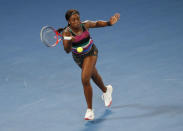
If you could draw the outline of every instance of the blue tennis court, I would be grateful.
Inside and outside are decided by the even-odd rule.
[[[183,131],[183,26],[183,0],[148,0],[128,1],[130,0],[112,1],[97,0],[90,1],[74,0],[68,1],[56,0],[52,1],[46,0],[35,0],[29,1],[15,0],[0,0],[0,21],[1,25],[0,36],[0,97],[0,131],[100,131],[160,131],[164,130],[169,131]],[[43,45],[40,40],[40,30],[42,26],[49,25],[56,28],[63,27],[67,25],[64,14],[67,10],[73,8],[79,10],[81,16],[81,20],[107,20],[117,12],[121,14],[120,20],[114,26],[90,30],[91,35],[99,51],[99,55],[96,67],[102,77],[105,84],[111,84],[113,87],[113,102],[110,108],[106,108],[101,98],[102,93],[96,85],[91,81],[93,89],[93,107],[95,114],[95,121],[86,121],[83,119],[87,108],[83,91],[81,80],[81,70],[74,62],[71,54],[66,54],[61,43],[56,48],[48,48]]]

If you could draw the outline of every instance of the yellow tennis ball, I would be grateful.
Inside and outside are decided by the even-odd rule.
[[[78,47],[77,50],[78,54],[79,53],[83,52],[83,48],[82,47]]]

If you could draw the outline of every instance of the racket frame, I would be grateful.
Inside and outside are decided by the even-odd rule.
[[[42,42],[48,47],[55,47],[62,39],[61,40],[62,36],[60,33],[57,33],[59,32],[52,27],[50,26],[45,26],[43,27],[42,28],[40,32],[40,37]],[[44,41],[46,40],[43,39],[43,35],[42,35],[44,30],[47,28],[50,28],[56,35],[56,42],[52,44],[51,45]],[[59,38],[60,35],[61,38]]]

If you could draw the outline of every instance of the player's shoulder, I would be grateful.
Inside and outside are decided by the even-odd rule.
[[[85,25],[87,24],[94,23],[97,21],[86,20],[81,23]]]
[[[67,27],[62,31],[65,32],[69,32],[71,30],[69,29],[71,28]]]
[[[95,25],[97,21],[86,20],[82,22],[85,26],[85,27],[89,29],[89,28],[93,28]]]
[[[86,23],[90,22],[90,20],[86,20],[82,22],[82,24],[86,24]]]
[[[63,35],[70,35],[71,33],[71,29],[68,27],[66,27],[63,31]]]
[[[85,28],[89,29],[91,24],[91,23],[95,22],[90,20],[86,20],[81,23],[83,24]]]

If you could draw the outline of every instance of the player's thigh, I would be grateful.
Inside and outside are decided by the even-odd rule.
[[[96,64],[97,58],[97,56],[88,56],[84,59],[82,67],[82,79],[90,79],[92,75]]]

